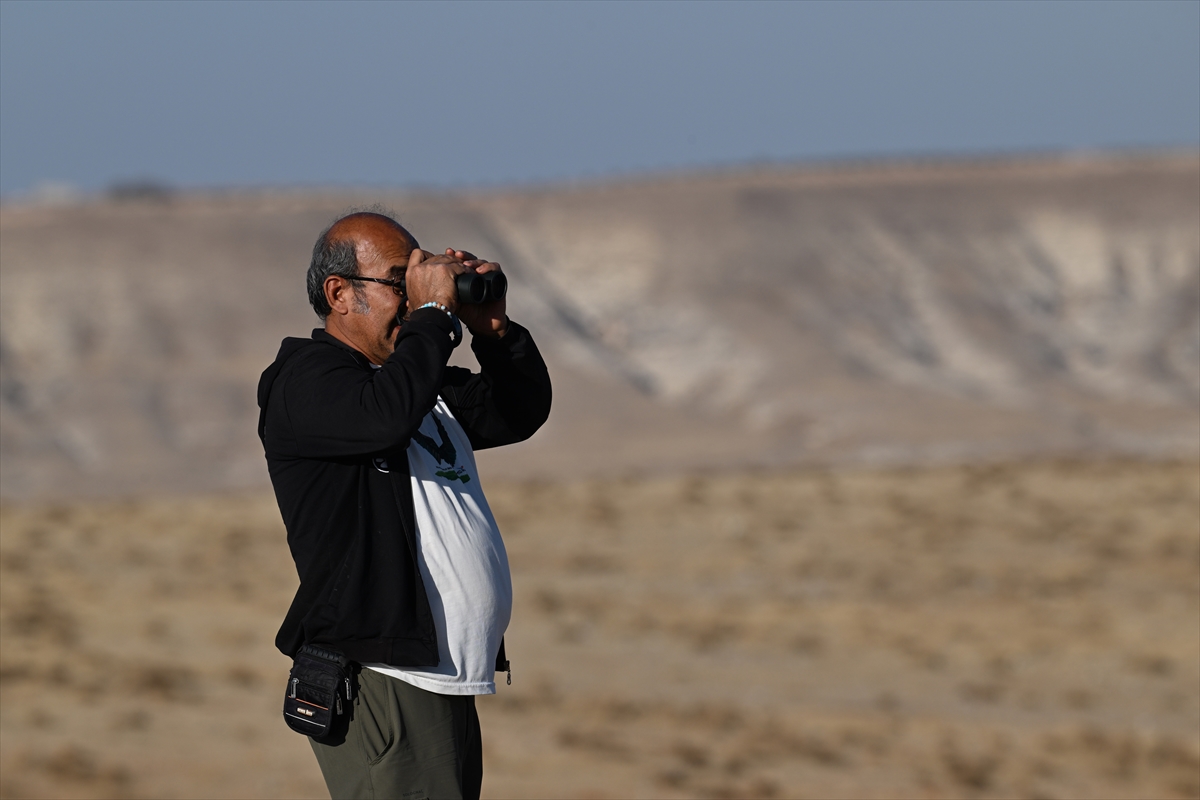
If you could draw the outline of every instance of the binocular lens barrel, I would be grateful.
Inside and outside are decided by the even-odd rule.
[[[457,276],[456,285],[459,302],[465,304],[479,304],[491,302],[504,298],[507,290],[507,279],[502,273],[494,272],[487,273],[464,273]],[[401,280],[401,291],[405,290],[403,278]]]
[[[474,273],[465,273],[457,276],[456,283],[458,292],[459,302],[466,304],[481,304],[501,299],[505,296],[508,282],[502,273],[489,272],[484,274]]]

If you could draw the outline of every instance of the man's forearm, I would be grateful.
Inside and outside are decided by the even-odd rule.
[[[530,437],[548,418],[552,397],[550,380],[545,363],[528,331],[518,324],[510,322],[508,331],[503,339],[473,340],[472,347],[483,371],[479,374],[456,373],[454,380],[443,389],[443,394],[455,409],[455,413],[471,438],[474,448],[480,449],[518,442]]]

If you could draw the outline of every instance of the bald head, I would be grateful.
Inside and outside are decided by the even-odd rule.
[[[360,274],[360,263],[382,261],[405,265],[412,250],[418,246],[413,236],[391,216],[377,211],[355,211],[340,218],[321,233],[314,247],[306,282],[310,303],[319,317],[326,319],[332,310],[325,295],[324,282],[330,276],[350,277]]]
[[[378,245],[394,241],[397,237],[405,242],[408,252],[417,246],[416,241],[407,230],[391,217],[381,213],[368,211],[350,213],[335,221],[324,234],[332,244],[349,240],[357,247],[368,245]]]

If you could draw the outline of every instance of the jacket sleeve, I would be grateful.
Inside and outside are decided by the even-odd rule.
[[[399,332],[394,352],[378,370],[365,370],[352,354],[336,347],[313,346],[298,355],[285,376],[280,398],[298,457],[328,459],[361,456],[406,447],[411,436],[435,403],[451,350],[449,317],[434,309],[415,311]]]
[[[528,330],[510,320],[508,333],[501,339],[473,337],[472,347],[482,371],[476,374],[460,368],[448,368],[441,394],[466,432],[474,449],[479,450],[522,441],[530,437],[548,419],[552,395],[548,370]]]

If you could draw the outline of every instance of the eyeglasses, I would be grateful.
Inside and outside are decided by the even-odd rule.
[[[382,284],[391,287],[394,294],[398,296],[403,295],[405,291],[405,281],[403,277],[397,280],[382,279],[362,276],[348,276],[347,279],[354,281],[367,281]]]

